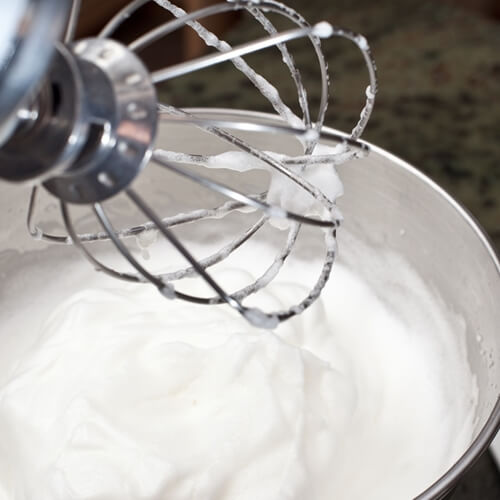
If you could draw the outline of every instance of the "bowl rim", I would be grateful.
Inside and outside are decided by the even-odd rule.
[[[413,500],[435,500],[441,498],[456,486],[461,478],[474,464],[486,450],[493,440],[500,427],[500,393],[489,417],[476,437],[458,460],[438,479]],[[393,165],[403,169],[433,190],[449,204],[467,224],[476,236],[488,254],[497,271],[497,278],[500,279],[500,255],[489,236],[472,213],[464,206],[428,176],[406,161],[382,148],[364,140],[359,140],[372,151],[390,161]],[[269,113],[237,109],[213,108],[184,108],[191,113],[201,115],[220,115],[229,116],[236,119],[252,119],[258,121],[270,121],[276,124],[287,124],[281,117]],[[330,127],[324,126],[325,130],[349,139],[349,134]]]
[[[436,481],[419,495],[414,500],[430,500],[438,498],[455,487],[461,478],[475,463],[487,449],[495,437],[500,428],[500,393],[489,417],[476,437],[458,460]],[[373,151],[389,160],[394,164],[404,169],[432,189],[448,203],[468,225],[487,252],[497,271],[497,278],[500,278],[500,256],[491,239],[477,219],[462,203],[458,201],[442,187],[425,174],[401,158],[373,144],[363,141]]]

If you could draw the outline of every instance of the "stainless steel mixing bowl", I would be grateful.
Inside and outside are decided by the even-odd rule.
[[[340,259],[370,281],[374,279],[369,266],[356,259],[357,251],[353,241],[362,241],[374,257],[389,250],[401,255],[445,302],[447,307],[461,315],[466,323],[468,360],[477,378],[479,400],[475,435],[460,460],[439,479],[418,496],[418,500],[444,499],[465,472],[488,446],[500,425],[499,385],[500,381],[500,264],[488,239],[469,213],[433,182],[409,164],[375,146],[369,157],[342,166],[339,170],[345,185],[345,194],[340,204],[345,217],[344,227],[339,234]],[[35,324],[47,316],[58,300],[79,289],[92,272],[89,267],[72,271],[72,263],[81,256],[68,246],[51,247],[29,239],[24,226],[27,197],[18,188],[0,185],[0,276],[0,345],[9,344],[12,355],[7,359],[0,353],[0,362],[8,365],[29,339],[29,334],[16,327],[15,310],[24,299],[30,309],[30,321]],[[162,128],[159,139],[167,147],[193,152],[214,152],[220,147],[201,132],[181,130],[171,126]],[[153,200],[160,194],[169,199],[176,194],[176,188],[155,177],[139,186]],[[204,112],[214,117],[277,122],[270,115],[211,110]],[[262,136],[257,139],[263,149],[287,149],[286,139],[279,136]],[[56,214],[56,202],[47,202],[40,215],[49,219]],[[109,278],[92,275],[93,285],[97,279],[104,285]]]

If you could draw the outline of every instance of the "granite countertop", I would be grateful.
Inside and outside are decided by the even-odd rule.
[[[498,246],[500,241],[500,108],[494,110],[500,91],[500,25],[482,18],[477,14],[435,1],[417,0],[390,1],[348,0],[288,0],[288,4],[304,15],[312,23],[323,19],[364,34],[371,45],[378,67],[380,88],[374,112],[363,138],[388,150],[420,168],[461,201],[479,220]],[[257,98],[253,86],[228,65],[222,65],[213,70],[176,80],[175,84],[167,87],[169,102],[182,106],[215,106],[270,111],[268,104]],[[326,117],[326,124],[347,131],[351,130],[359,115],[367,82],[366,68],[358,52],[349,41],[335,40],[323,44],[332,77],[331,93],[333,98]],[[245,17],[225,38],[235,43],[263,36],[262,28]],[[293,53],[297,63],[306,74],[315,68],[309,47],[305,45]],[[262,70],[273,82],[281,68],[263,66]],[[291,86],[280,89],[285,101],[294,100],[295,90]],[[317,84],[307,89],[313,103],[319,101],[319,89]]]
[[[364,34],[370,43],[378,66],[380,88],[373,116],[362,137],[401,157],[422,170],[457,198],[473,213],[500,249],[500,107],[497,102],[500,95],[500,24],[441,2],[425,0],[380,1],[362,0],[290,0],[286,1],[312,23],[323,19]],[[216,106],[270,111],[266,103],[257,98],[251,85],[228,66],[222,65],[215,70],[205,70],[202,76],[186,77],[165,89],[169,101],[180,106]],[[324,50],[332,75],[333,102],[327,113],[326,124],[349,132],[357,120],[364,100],[363,92],[368,80],[364,62],[352,44],[343,40],[334,40],[324,44]],[[490,455],[486,453],[465,477],[453,496],[454,500],[498,500],[500,496],[500,476]],[[244,17],[224,38],[235,43],[262,36],[262,28]],[[295,60],[306,76],[313,78],[315,66],[309,48],[297,46]],[[277,65],[263,70],[273,82],[279,77]],[[318,85],[308,89],[312,103],[319,102]],[[280,89],[285,100],[294,96],[294,88]],[[251,56],[257,65],[260,56]]]

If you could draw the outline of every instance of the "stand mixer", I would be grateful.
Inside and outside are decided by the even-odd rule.
[[[372,112],[377,86],[375,65],[365,38],[323,22],[311,26],[294,10],[273,0],[230,0],[189,14],[165,0],[156,1],[173,15],[172,20],[141,36],[127,47],[111,38],[118,27],[149,0],[134,0],[109,21],[98,37],[73,41],[81,4],[79,0],[25,0],[14,3],[2,0],[0,6],[3,21],[0,48],[0,178],[15,183],[23,182],[34,185],[28,211],[28,228],[33,238],[77,246],[96,269],[121,280],[153,284],[164,296],[201,304],[227,303],[254,325],[263,328],[272,328],[306,309],[317,299],[329,277],[336,254],[336,231],[341,221],[334,198],[307,178],[310,167],[333,169],[335,165],[367,155],[369,147],[358,140]],[[279,124],[226,119],[210,119],[158,100],[156,85],[228,60],[250,80],[271,104],[280,119]],[[357,44],[367,65],[369,76],[365,107],[350,135],[323,129],[323,123],[328,101],[327,65],[321,51],[320,38],[343,37]],[[217,167],[221,158],[175,151],[165,151],[154,145],[158,123],[196,126],[235,148],[234,167],[226,165],[222,168],[241,169],[240,161],[273,174],[274,192],[287,188],[291,193],[285,203],[269,199],[268,192],[248,193],[210,178],[203,166]],[[316,283],[302,301],[284,310],[269,312],[243,305],[244,298],[264,288],[276,276],[291,252],[302,224],[312,226],[325,232],[324,264]],[[156,212],[131,184],[149,162],[151,168],[163,168],[230,199],[218,207],[207,207],[165,218]],[[253,235],[277,219],[285,220],[285,228],[289,231],[286,245],[261,277],[239,290],[229,292],[207,271],[245,244],[249,244]],[[173,232],[172,227],[226,216],[242,209],[262,212],[262,216],[229,244],[205,258],[198,260]],[[152,72],[147,69],[140,57],[141,50],[187,24],[206,44],[217,49],[214,53]],[[277,47],[296,87],[302,117],[296,116],[282,100],[276,88],[244,61],[242,56],[273,46]],[[126,244],[126,239],[157,231],[187,260],[188,266],[167,274],[155,273],[144,266]],[[248,13],[261,25],[268,36],[233,48],[203,27],[198,21],[212,15],[236,10]],[[305,86],[286,43],[298,38],[308,38],[321,75],[321,100],[316,118],[312,117]],[[238,135],[238,131],[293,135],[303,151],[294,157],[260,150]],[[66,234],[50,233],[35,222],[38,191],[41,186],[58,199]],[[104,203],[121,193],[125,194],[147,221],[121,229],[114,226]],[[91,252],[92,242],[108,240],[131,267],[123,272],[105,264]],[[81,235],[76,229],[70,207],[88,204],[103,230]],[[179,292],[174,286],[174,281],[197,274],[215,294],[210,297]],[[268,18],[269,13],[286,18],[297,27],[279,33]],[[334,141],[338,145],[324,154],[316,152],[319,139]],[[302,213],[295,209],[293,199],[304,196],[310,201]]]
[[[459,310],[457,346],[478,382],[479,396],[475,428],[460,457],[447,471],[423,484],[418,500],[442,500],[488,445],[500,425],[499,374],[498,308],[500,265],[482,232],[467,213],[453,200],[417,170],[374,146],[368,159],[356,160],[366,155],[369,146],[358,140],[372,109],[376,88],[375,69],[364,38],[324,24],[310,27],[297,14],[275,2],[228,2],[187,15],[166,1],[157,2],[180,18],[140,38],[127,48],[109,38],[117,27],[145,2],[136,1],[116,16],[97,39],[72,42],[79,2],[21,0],[14,2],[0,1],[2,25],[0,52],[0,177],[8,181],[33,185],[27,221],[32,238],[56,243],[48,249],[32,241],[26,254],[18,226],[21,200],[14,200],[12,185],[0,195],[8,209],[1,212],[0,231],[10,247],[2,257],[2,365],[14,364],[23,347],[12,349],[21,336],[25,318],[37,325],[69,294],[76,292],[85,276],[65,272],[61,244],[79,247],[95,268],[121,280],[153,284],[165,297],[210,304],[227,302],[255,325],[270,328],[305,309],[318,297],[329,276],[336,255],[335,236],[341,218],[325,185],[311,182],[308,171],[355,161],[340,168],[349,193],[340,203],[345,216],[342,259],[387,301],[397,311],[403,297],[399,285],[408,283],[384,260],[387,249],[404,258],[455,314]],[[189,70],[275,43],[296,86],[303,118],[296,118],[265,82],[239,59],[232,61],[260,89],[265,88],[276,112],[272,119],[262,114],[180,110],[159,99],[154,83]],[[365,109],[351,134],[342,134],[323,127],[327,88],[326,67],[316,37],[330,34],[346,37],[358,46],[368,65],[370,81]],[[321,272],[304,300],[284,311],[263,312],[242,304],[246,297],[265,288],[291,254],[301,225],[308,226],[324,240],[325,256]],[[286,243],[259,279],[239,290],[227,292],[211,270],[242,246],[249,247],[263,229],[285,233]],[[148,170],[182,177],[208,191],[226,195],[230,200],[165,217],[164,211],[152,212],[152,197],[141,195],[142,168],[149,162]],[[134,52],[165,33],[189,23],[221,53],[155,73],[149,72]],[[236,53],[194,22],[196,18],[232,8],[251,12],[271,36]],[[177,227],[210,224],[250,210],[262,216],[214,253],[202,258],[177,234]],[[321,74],[322,98],[318,114],[313,120],[302,80],[284,40],[297,36],[308,37]],[[262,191],[243,191],[242,185],[216,182],[209,176],[214,166],[242,170],[243,158],[250,167],[274,173],[274,192],[290,180],[292,203]],[[165,273],[152,273],[129,246],[138,238],[147,240],[160,232],[187,258],[189,266]],[[114,222],[116,215],[107,205],[120,196],[133,202],[134,211],[144,222],[121,225]],[[174,281],[199,275],[216,294],[189,296],[173,287]],[[275,134],[272,143],[296,142],[300,153],[279,154],[261,140],[258,147],[246,138],[253,132]],[[137,272],[121,271],[104,263],[96,249],[105,242]],[[273,10],[297,23],[300,30],[278,35],[263,17]],[[67,233],[56,231],[46,220],[45,191],[54,197]],[[80,220],[74,215],[82,211],[104,227],[99,232],[80,231]],[[210,150],[211,141],[225,141],[233,151],[227,157]],[[295,210],[297,192],[317,203],[311,208]],[[373,366],[366,335],[361,337],[360,352],[368,353],[364,366]],[[156,187],[167,194],[171,188],[167,178]],[[323,151],[315,147],[319,137],[332,148]],[[433,441],[428,454],[433,455],[441,442]],[[414,386],[402,384],[405,395]],[[198,133],[190,137],[190,126]]]

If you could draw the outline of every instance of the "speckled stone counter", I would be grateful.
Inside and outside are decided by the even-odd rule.
[[[380,85],[375,111],[363,137],[403,158],[424,171],[464,203],[480,221],[498,245],[500,240],[500,25],[486,20],[473,13],[448,6],[437,1],[406,0],[398,2],[387,0],[375,2],[368,1],[291,0],[287,2],[312,22],[324,19],[362,33],[368,38],[378,65]],[[268,111],[267,103],[259,99],[251,85],[228,65],[221,65],[215,70],[207,70],[195,77],[184,77],[168,87],[168,101],[185,106],[208,105],[233,107]],[[359,113],[367,80],[364,63],[356,49],[344,40],[333,40],[323,44],[332,75],[332,101],[325,121],[329,125],[346,131],[351,129]],[[260,27],[245,18],[226,37],[235,43],[263,35]],[[315,69],[309,48],[302,46],[293,54],[300,68]],[[319,100],[319,87],[314,85],[307,89],[313,103]],[[292,99],[293,87],[280,88],[285,98]],[[264,72],[275,78],[279,64],[270,69],[262,66]],[[255,56],[257,62],[262,56]]]
[[[421,169],[463,203],[477,218],[500,249],[500,24],[489,21],[472,12],[464,11],[437,1],[407,0],[400,1],[386,0],[373,1],[369,0],[288,0],[288,4],[300,12],[312,23],[323,19],[364,34],[371,45],[379,70],[380,89],[374,113],[363,137],[401,157]],[[165,88],[165,95],[170,102],[180,106],[217,106],[268,111],[269,107],[255,92],[252,85],[225,64],[214,70],[207,70],[195,77],[186,77]],[[324,46],[332,77],[332,103],[328,111],[326,124],[347,131],[351,130],[358,118],[368,77],[364,63],[357,50],[348,41],[330,40]],[[489,455],[485,455],[463,480],[454,496],[453,500],[498,500],[500,496],[500,477]],[[262,36],[262,28],[245,18],[225,37],[235,43]],[[297,44],[296,62],[311,82],[317,77],[310,50]],[[274,82],[279,77],[280,65],[270,64],[265,55],[262,70]],[[313,103],[319,103],[319,86],[309,85],[308,92]],[[295,95],[293,86],[279,89],[288,102]],[[263,60],[260,54],[251,59],[258,65]]]

